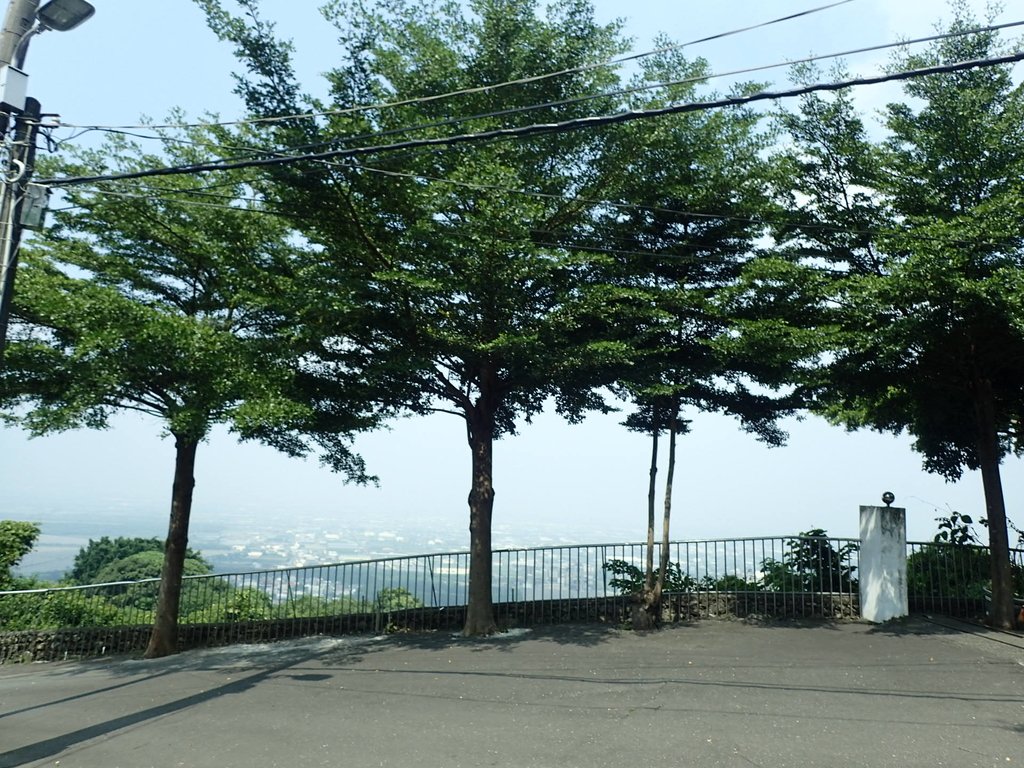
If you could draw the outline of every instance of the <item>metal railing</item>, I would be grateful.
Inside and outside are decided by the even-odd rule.
[[[278,570],[185,577],[179,614],[182,646],[274,639],[321,633],[380,632],[399,629],[459,629],[468,597],[469,552],[451,552]],[[726,615],[751,616],[853,618],[860,614],[857,599],[858,540],[791,536],[671,542],[663,618],[673,620]],[[646,544],[630,543],[507,549],[493,552],[493,597],[498,624],[509,626],[568,621],[623,622],[646,560]],[[0,658],[40,657],[44,643],[50,658],[139,649],[152,621],[158,579],[0,593]],[[912,609],[973,616],[981,612],[989,553],[985,548],[916,543],[908,545],[908,582]],[[1024,551],[1015,551],[1016,574],[1024,573]],[[655,546],[655,564],[661,547]]]
[[[988,596],[991,584],[990,569],[991,561],[989,548],[975,545],[934,543],[908,543],[908,571],[907,575],[909,606],[912,613],[924,612],[964,618],[982,618],[988,609]],[[1024,595],[1024,549],[1010,549],[1011,568],[1016,595]]]

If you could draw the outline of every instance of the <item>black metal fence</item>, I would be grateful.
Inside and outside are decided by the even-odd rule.
[[[991,558],[989,548],[980,546],[939,543],[909,543],[908,548],[908,588],[909,608],[912,613],[930,613],[963,618],[982,618],[987,611],[991,580],[990,575]],[[1009,554],[1016,595],[1024,595],[1024,550],[1012,549]]]
[[[468,595],[469,552],[453,552],[267,571],[187,577],[183,585],[180,618],[182,647],[277,639],[313,634],[461,628]],[[858,616],[858,541],[838,538],[789,536],[670,543],[664,619],[673,620],[719,616],[746,616],[853,618]],[[493,597],[498,622],[505,627],[571,621],[623,622],[647,558],[645,544],[601,544],[502,550],[493,552]],[[0,593],[0,660],[58,658],[140,650],[144,645],[157,597],[158,579]],[[952,544],[908,544],[908,582],[911,610],[974,617],[983,613],[989,550]],[[1024,551],[1014,551],[1015,573],[1024,574]]]

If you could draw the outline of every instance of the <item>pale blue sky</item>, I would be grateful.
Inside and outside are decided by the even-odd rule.
[[[911,538],[930,538],[934,516],[947,507],[978,514],[983,506],[980,479],[972,474],[953,486],[923,472],[906,439],[863,433],[850,435],[817,419],[790,423],[789,447],[767,450],[723,416],[700,416],[680,445],[674,512],[675,538],[788,534],[818,525],[837,535],[857,535],[857,505],[878,503],[883,490],[894,490],[898,504],[907,506]],[[197,9],[187,0],[95,0],[96,16],[72,33],[46,33],[33,41],[26,62],[31,94],[68,124],[135,124],[142,114],[162,119],[172,107],[181,106],[191,115],[213,110],[226,119],[241,115],[232,87],[230,51],[209,34]],[[310,461],[291,460],[258,445],[239,445],[220,431],[199,452],[194,519],[247,510],[262,520],[280,518],[283,526],[309,506],[334,511],[344,522],[368,514],[399,527],[404,516],[460,522],[467,518],[469,458],[461,422],[450,415],[400,421],[392,431],[363,437],[358,443],[382,487],[355,489]],[[547,414],[498,446],[495,465],[496,525],[548,522],[589,542],[595,529],[637,539],[644,535],[648,442],[618,426],[621,416],[594,417],[574,428]],[[141,521],[151,520],[152,536],[165,533],[174,447],[160,436],[160,423],[126,416],[105,432],[79,432],[27,441],[19,431],[0,430],[0,517],[41,520],[80,509],[85,514],[107,507],[136,510]],[[691,49],[722,71],[928,35],[946,5],[929,1],[854,0],[839,8]],[[656,31],[685,41],[826,4],[824,0],[720,0],[716,3],[599,0],[600,19],[622,16],[638,50],[647,50]],[[332,66],[332,29],[318,18],[313,1],[265,0],[266,15],[296,41],[298,69],[313,92],[319,88],[316,75]],[[1024,513],[1015,513],[1024,497],[1020,463],[1011,459],[1003,469],[1010,514],[1024,524]],[[853,72],[872,74],[887,57],[886,53],[849,59]],[[878,88],[860,93],[865,107],[878,106],[895,93]],[[1009,2],[999,21],[1024,19],[1024,2]],[[757,77],[783,82],[783,69]]]

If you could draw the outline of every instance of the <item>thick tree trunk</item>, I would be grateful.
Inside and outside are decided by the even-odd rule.
[[[157,658],[177,652],[178,620],[184,563],[188,541],[188,531],[194,485],[194,469],[198,440],[176,435],[176,457],[169,528],[166,543],[153,630],[145,654],[145,658]]]
[[[491,532],[494,494],[492,473],[493,463],[494,418],[492,413],[479,405],[467,413],[469,442],[472,455],[472,485],[468,500],[470,509],[470,556],[469,595],[465,625],[463,631],[464,637],[491,634],[497,630],[492,599],[492,565]]]
[[[1009,555],[1009,543],[1005,503],[1001,482],[1000,469],[1001,455],[995,417],[994,398],[990,382],[982,378],[976,386],[975,410],[978,437],[977,449],[985,496],[989,537],[992,589],[992,604],[988,619],[992,627],[1011,630],[1015,624],[1012,576]]]

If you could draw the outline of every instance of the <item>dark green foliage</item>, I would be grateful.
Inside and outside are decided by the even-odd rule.
[[[611,203],[596,210],[593,225],[578,227],[573,236],[577,242],[597,241],[607,256],[593,268],[599,278],[628,298],[632,312],[622,317],[615,331],[629,339],[630,363],[618,373],[613,390],[634,409],[623,425],[651,437],[647,508],[647,538],[645,594],[634,614],[634,626],[655,625],[660,614],[661,576],[669,577],[671,568],[667,560],[678,437],[690,432],[689,414],[716,412],[736,417],[742,427],[769,445],[780,445],[786,438],[776,421],[794,405],[785,396],[796,357],[784,344],[769,344],[760,303],[743,301],[737,287],[746,268],[760,257],[759,241],[775,205],[770,192],[775,172],[771,154],[772,130],[757,112],[738,109],[688,113],[609,128],[597,165],[607,173],[601,196]],[[661,53],[645,58],[632,84],[640,89],[629,97],[631,107],[641,109],[714,98],[704,80],[712,70],[704,59],[689,59],[667,39],[658,40]],[[661,514],[656,510],[657,476],[662,464],[666,466]],[[659,527],[662,546],[660,564],[652,558]],[[659,459],[659,439],[667,434],[667,457]],[[754,90],[752,83],[735,90]]]
[[[381,409],[449,413],[465,420],[472,459],[470,598],[466,629],[471,634],[495,631],[490,587],[493,442],[552,403],[572,420],[589,410],[606,408],[601,389],[629,359],[629,345],[613,332],[630,308],[630,297],[594,276],[600,253],[572,242],[575,229],[588,226],[607,179],[595,163],[605,140],[600,132],[582,131],[427,152],[383,153],[364,164],[337,163],[269,169],[264,183],[278,206],[291,212],[304,238],[316,246],[303,258],[301,327],[310,344],[310,367],[327,375],[355,365],[373,387]],[[611,99],[593,98],[618,82],[610,68],[591,66],[624,50],[616,25],[597,25],[591,5],[579,0],[543,7],[535,0],[483,0],[471,3],[336,0],[323,7],[326,19],[338,29],[338,66],[327,74],[330,102],[301,97],[290,62],[290,47],[275,39],[253,0],[241,0],[241,13],[233,18],[217,0],[199,0],[216,34],[236,45],[244,72],[238,88],[254,116],[298,114],[312,105],[335,112],[326,120],[286,120],[258,125],[252,143],[262,146],[355,146],[391,136],[438,136],[578,117],[614,107]],[[573,73],[492,92],[481,87],[554,70]],[[351,104],[402,101],[391,109],[350,111]],[[423,97],[462,89],[467,92],[443,101]],[[515,108],[556,102],[561,105],[520,112]],[[450,117],[471,117],[455,127]],[[513,111],[486,118],[497,108]]]
[[[256,588],[232,588],[225,582],[220,583],[224,586],[206,591],[206,599],[210,601],[201,607],[191,599],[186,606],[187,589],[183,591],[182,623],[219,623],[257,621],[266,620],[274,617],[273,604],[268,594]],[[192,582],[186,582],[186,587]]]
[[[40,526],[33,523],[9,520],[0,520],[0,589],[10,589],[13,580],[12,569],[20,562],[23,557],[31,551],[41,532]]]
[[[974,521],[970,515],[962,514],[953,510],[950,515],[937,518],[938,530],[933,540],[937,543],[948,543],[958,545],[970,544],[975,545],[982,544],[972,526]],[[983,518],[980,522],[984,525],[986,522]]]
[[[100,596],[86,596],[76,592],[55,592],[48,595],[43,602],[43,607],[39,620],[42,627],[47,628],[87,627],[102,626],[116,626],[129,623],[124,618],[118,606]]]
[[[857,568],[851,564],[852,556],[860,548],[854,543],[847,543],[836,549],[823,529],[813,529],[802,533],[796,538],[787,540],[787,550],[781,561],[770,558],[765,559],[761,565],[762,572],[761,585],[765,590],[785,592],[849,592],[856,589],[857,581],[854,575]]]
[[[622,594],[633,595],[638,595],[643,592],[645,583],[645,575],[644,570],[633,564],[619,559],[612,559],[603,564],[603,569],[615,577],[608,581],[608,585]],[[698,582],[687,574],[683,573],[680,564],[670,562],[666,570],[663,585],[663,592],[691,592],[697,588]],[[660,580],[660,573],[656,573],[655,578]]]
[[[753,591],[760,587],[754,582],[750,582],[739,576],[730,574],[716,579],[709,577],[705,577],[702,581],[702,589],[714,591],[730,592]]]
[[[911,596],[942,598],[982,599],[991,593],[991,555],[989,549],[981,546],[982,542],[973,527],[973,517],[953,511],[948,515],[937,517],[938,530],[934,537],[934,542],[915,551],[908,557],[908,589]],[[1015,594],[1024,597],[1024,569],[1015,564],[1011,568],[1011,577]]]
[[[226,425],[244,439],[259,439],[292,454],[308,453],[314,433],[331,466],[358,480],[365,479],[362,462],[348,450],[352,432],[373,423],[383,411],[360,399],[368,385],[364,377],[350,389],[339,369],[328,383],[311,384],[293,310],[299,246],[287,219],[275,214],[246,174],[225,172],[216,179],[216,203],[186,175],[162,179],[156,187],[127,180],[102,189],[69,187],[64,206],[54,213],[55,224],[23,249],[11,336],[0,378],[0,418],[39,435],[80,427],[101,428],[118,411],[140,412],[160,419],[176,445],[169,525],[161,589],[150,657],[176,650],[175,626],[192,503],[196,449],[216,423]],[[170,165],[191,165],[216,158],[232,137],[222,128],[206,126],[159,132],[160,151],[148,153],[122,136],[112,136],[97,150],[70,150],[69,156],[50,162],[46,172],[56,176],[110,172],[115,174]],[[95,579],[103,566],[85,562],[76,580]]]
[[[991,556],[988,549],[965,543],[936,543],[923,546],[908,557],[908,593],[914,597],[957,598],[982,599],[991,584]]]
[[[88,595],[78,591],[57,590],[46,592],[46,584],[19,584],[18,589],[36,589],[40,591],[0,597],[0,631],[12,631],[82,627],[117,626],[132,623],[145,623],[148,619],[144,616],[141,621],[135,621],[104,596]]]
[[[148,550],[135,553],[109,563],[100,569],[96,576],[97,583],[103,583],[119,581],[138,581],[160,577],[164,554],[162,550]],[[184,562],[183,576],[191,576],[208,574],[211,570],[209,564],[200,558],[187,557]]]
[[[888,137],[881,143],[871,141],[848,93],[802,98],[800,114],[784,117],[794,141],[789,211],[777,233],[785,255],[805,268],[790,269],[781,285],[809,309],[792,316],[819,329],[821,366],[808,376],[807,394],[812,409],[847,427],[910,434],[927,470],[956,481],[966,469],[981,470],[992,554],[993,624],[1005,629],[1013,626],[1006,514],[999,462],[1023,449],[1019,428],[1024,411],[1024,290],[1024,218],[1020,217],[1024,166],[1024,91],[1016,84],[1010,67],[986,67],[905,80],[904,98],[887,106],[883,116]],[[904,69],[996,56],[1003,48],[996,32],[948,35],[921,52],[901,54],[892,66]],[[963,33],[978,26],[963,4],[953,4],[956,16],[948,31]]]
[[[423,603],[405,588],[397,587],[399,588],[387,588],[383,589],[378,592],[374,601],[374,611],[383,612],[423,607]]]
[[[150,550],[138,552],[107,564],[95,576],[96,583],[129,582],[143,582],[115,588],[109,594],[111,603],[119,607],[151,617],[157,603],[160,577],[163,565],[164,555],[162,551]],[[209,565],[201,559],[186,558],[183,564],[183,576],[205,575],[211,571]],[[188,590],[183,587],[180,611],[185,614],[189,609]]]
[[[371,612],[371,605],[364,600],[348,597],[330,600],[304,595],[287,601],[277,609],[277,615],[283,618],[296,618],[327,617]]]
[[[682,572],[681,564],[669,562],[664,583],[664,592],[684,593],[698,591],[718,591],[722,592],[751,591],[761,588],[757,583],[747,581],[741,577],[731,574],[717,578],[707,575],[698,580]],[[603,564],[603,569],[615,576],[608,581],[608,586],[625,595],[639,595],[644,591],[645,577],[644,570],[626,560],[612,559]],[[656,573],[656,578],[661,575]]]
[[[116,569],[103,577],[99,574],[117,561],[139,553],[152,552],[163,554],[165,542],[155,537],[150,538],[136,537],[117,537],[113,539],[104,536],[97,540],[90,539],[87,545],[80,549],[74,560],[72,568],[66,575],[67,580],[75,584],[89,584],[107,581],[132,580],[160,577],[159,561],[154,572],[143,572],[137,569]],[[194,561],[191,573],[208,573],[212,571],[212,565],[197,552],[189,548],[186,553],[186,559]],[[203,570],[195,570],[200,565]]]

